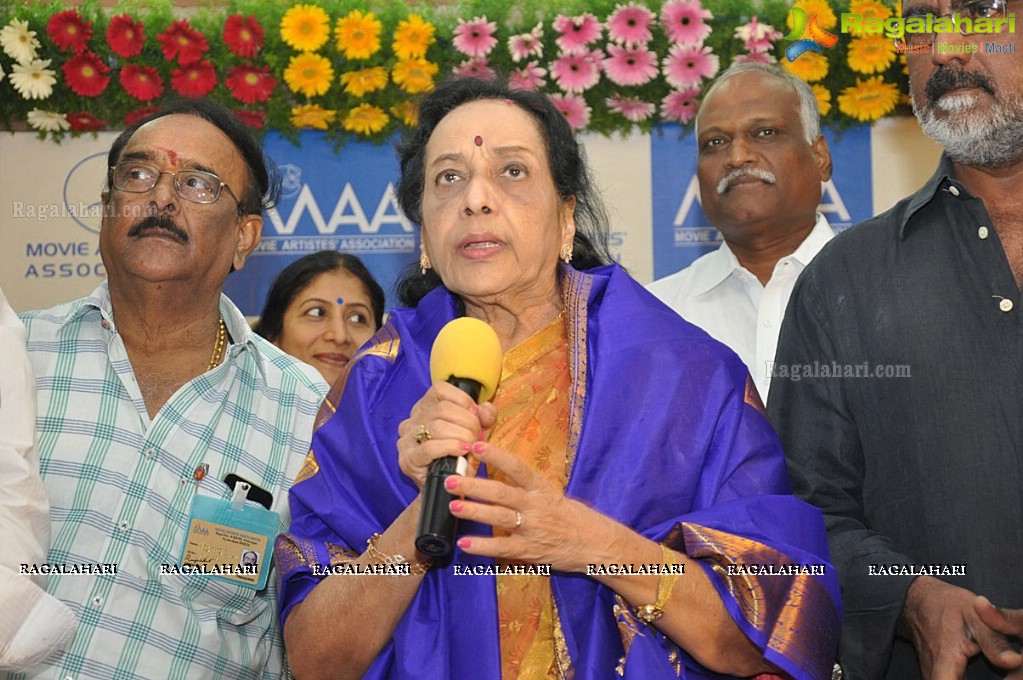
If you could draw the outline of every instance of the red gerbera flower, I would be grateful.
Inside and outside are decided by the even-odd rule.
[[[128,58],[141,53],[145,39],[143,24],[141,20],[136,21],[126,13],[112,18],[108,26],[106,35],[108,44],[113,52],[123,58]]]
[[[134,64],[128,64],[121,70],[119,79],[122,86],[131,96],[141,101],[150,101],[160,96],[164,90],[164,84],[157,70],[153,67]]]
[[[248,126],[254,128],[259,129],[263,128],[266,115],[266,111],[261,109],[259,110],[237,109],[233,111],[238,119]]]
[[[226,19],[223,30],[223,41],[233,54],[243,58],[254,58],[262,47],[264,40],[264,31],[253,14],[245,17],[239,14],[233,14]]]
[[[185,97],[202,97],[210,93],[216,85],[217,79],[213,66],[207,61],[201,61],[174,70],[171,75],[171,87],[179,94]]]
[[[124,121],[125,127],[130,126],[136,122],[148,116],[161,110],[160,107],[153,105],[143,105],[125,114]]]
[[[97,131],[107,126],[107,122],[97,118],[91,114],[86,112],[67,113],[67,119],[70,125],[71,131]]]
[[[63,50],[71,50],[77,53],[86,48],[88,40],[92,37],[92,22],[85,20],[79,13],[77,9],[70,9],[50,15],[47,25],[47,33],[57,47]]]
[[[234,97],[240,101],[249,104],[268,101],[276,84],[276,79],[270,74],[270,66],[260,67],[245,65],[241,65],[233,68],[229,71],[225,82]]]
[[[187,20],[174,21],[166,31],[157,35],[158,40],[160,41],[165,59],[169,61],[176,57],[180,65],[184,66],[197,62],[208,49],[208,42],[205,36],[191,26]]]
[[[101,94],[109,83],[109,68],[97,54],[86,51],[69,58],[62,66],[64,77],[70,89],[76,94],[87,97],[95,97]]]

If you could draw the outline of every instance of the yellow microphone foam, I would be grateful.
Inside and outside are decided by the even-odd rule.
[[[488,401],[496,390],[500,379],[503,358],[499,339],[493,329],[483,321],[468,316],[452,320],[442,328],[434,342],[430,359],[431,381],[446,381],[451,377],[473,380],[481,384],[480,402]]]

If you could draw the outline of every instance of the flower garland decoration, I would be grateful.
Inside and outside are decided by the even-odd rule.
[[[826,123],[839,127],[908,111],[904,63],[890,41],[874,35],[843,34],[835,46],[788,61],[781,35],[789,15],[789,0],[589,0],[583,10],[566,0],[455,0],[437,5],[386,2],[368,6],[355,0],[306,0],[277,3],[240,0],[183,14],[167,0],[120,6],[112,12],[91,1],[71,7],[68,0],[27,0],[0,6],[0,126],[36,130],[44,138],[121,128],[159,109],[166,96],[210,97],[232,108],[242,121],[258,130],[274,130],[295,141],[302,130],[318,130],[339,145],[355,138],[383,143],[418,122],[417,99],[446,77],[505,78],[513,88],[546,93],[574,130],[614,134],[671,123],[691,126],[705,87],[725,65],[746,62],[778,63],[788,72],[809,82]],[[899,14],[898,0],[798,0],[793,4],[814,17],[822,30],[836,30],[840,12],[849,11],[882,20]]]

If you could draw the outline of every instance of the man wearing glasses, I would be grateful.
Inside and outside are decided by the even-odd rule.
[[[934,49],[907,55],[914,110],[922,129],[945,148],[938,170],[921,189],[885,213],[838,236],[806,269],[794,290],[782,329],[776,361],[780,364],[870,364],[871,378],[775,378],[768,407],[787,454],[796,494],[823,508],[846,611],[839,658],[848,679],[934,680],[1023,678],[1023,577],[1023,299],[1023,49],[1009,53],[987,50],[985,43],[1018,43],[1018,34],[959,33],[914,34]],[[905,0],[905,17],[958,15],[962,19],[1004,19],[1022,6],[1019,0],[966,2]],[[912,374],[893,377],[890,366],[908,366]]]
[[[274,576],[262,590],[242,580],[189,573],[182,565],[222,551],[224,564],[235,564],[243,547],[268,555],[251,544],[259,536],[238,526],[230,513],[265,512],[246,506],[245,488],[231,503],[234,480],[242,480],[272,497],[271,534],[288,524],[286,492],[308,453],[313,421],[325,387],[317,373],[252,334],[242,314],[220,291],[229,272],[241,268],[260,240],[263,209],[272,205],[280,184],[259,145],[229,110],[211,102],[186,100],[126,129],[110,148],[99,244],[108,279],[89,297],[22,317],[28,332],[28,349],[37,378],[40,470],[52,505],[52,546],[47,559],[47,591],[66,603],[78,617],[78,630],[68,649],[31,670],[28,677],[114,678],[280,678],[283,665],[282,643],[276,626]],[[224,521],[198,514],[202,497],[223,511]]]

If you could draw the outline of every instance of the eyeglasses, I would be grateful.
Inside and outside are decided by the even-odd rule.
[[[941,15],[933,14],[934,20],[941,19],[950,19],[958,13],[960,20],[970,20],[967,26],[957,22],[955,25],[957,33],[961,35],[971,35],[982,32],[973,30],[973,24],[978,19],[985,19],[993,21],[999,19],[1005,19],[1009,17],[1008,4],[1014,0],[972,0],[954,1],[950,4],[950,13]],[[936,34],[932,32],[911,32],[907,31],[905,37],[906,43],[914,45],[930,45],[934,43]],[[920,11],[912,12],[905,15],[905,19],[926,17],[930,12]]]
[[[212,173],[198,170],[163,171],[151,164],[139,161],[124,161],[110,168],[112,183],[117,190],[133,193],[144,193],[153,189],[163,174],[171,175],[176,193],[183,199],[194,203],[211,204],[218,200],[222,189],[226,189],[240,207],[240,202],[233,190],[216,175]]]

